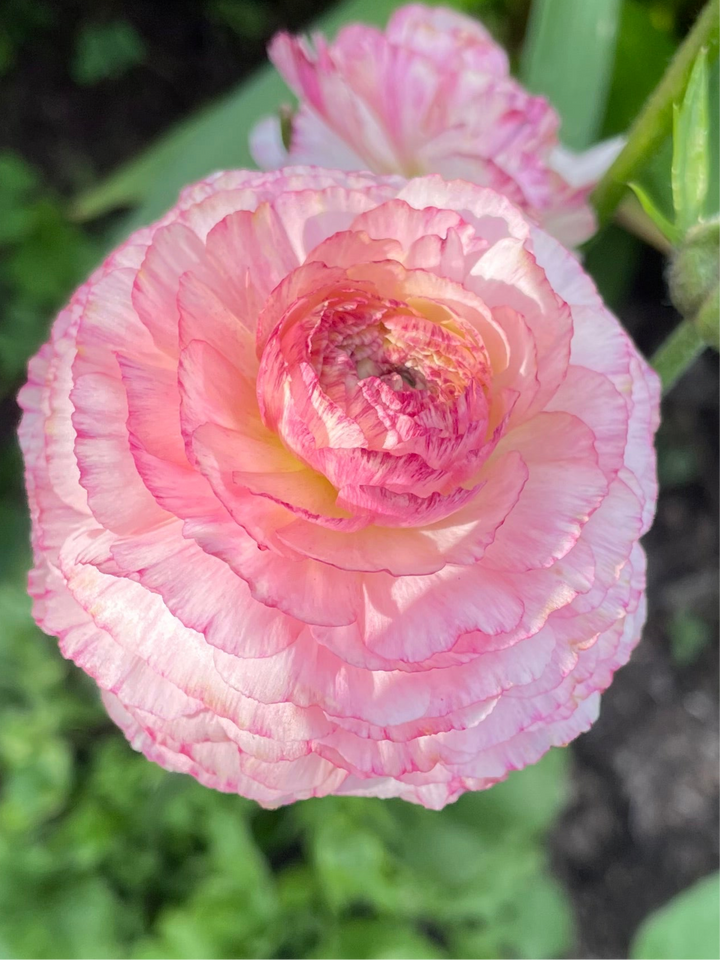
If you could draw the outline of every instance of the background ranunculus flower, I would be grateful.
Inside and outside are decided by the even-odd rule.
[[[55,322],[51,339],[31,362],[21,432],[33,525],[35,616],[45,631],[59,636],[62,652],[98,681],[109,712],[137,749],[164,766],[272,806],[327,793],[397,796],[438,809],[467,790],[484,789],[591,726],[601,693],[637,642],[645,616],[645,561],[638,539],[651,522],[656,494],[653,436],[658,416],[658,382],[571,255],[495,191],[431,176],[405,183],[397,178],[290,167],[278,173],[228,172],[191,187],[162,221],[133,235],[81,287]]]
[[[622,147],[622,137],[607,141],[578,156],[560,146],[558,139],[559,116],[544,98],[532,96],[510,75],[507,56],[478,21],[448,9],[412,4],[395,11],[384,33],[367,25],[346,26],[329,45],[320,34],[313,37],[314,49],[301,39],[280,32],[269,45],[270,58],[301,103],[292,121],[289,148],[284,145],[280,119],[274,116],[258,123],[251,136],[251,152],[261,168],[272,169],[295,163],[407,176],[436,173],[447,179],[459,178],[498,190],[567,246],[576,246],[593,235],[596,220],[587,200],[588,193]]]

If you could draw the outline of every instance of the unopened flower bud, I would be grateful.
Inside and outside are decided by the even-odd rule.
[[[668,276],[670,295],[675,306],[684,317],[694,320],[703,339],[717,349],[719,342],[719,299],[718,288],[720,281],[720,220],[716,219],[707,223],[703,223],[689,231],[684,241],[676,253],[671,263]]]

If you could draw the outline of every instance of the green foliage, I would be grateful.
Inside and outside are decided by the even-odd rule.
[[[673,135],[672,186],[676,225],[683,233],[696,224],[704,213],[709,181],[709,121],[707,51],[704,47],[696,58],[681,106],[675,103],[673,115]]]
[[[316,947],[307,956],[314,959],[333,960],[338,957],[375,958],[382,960],[434,960],[448,956],[442,947],[409,924],[385,920],[357,920],[353,919],[342,925],[331,924]]]
[[[270,20],[268,7],[259,0],[209,0],[208,7],[208,15],[214,20],[229,28],[241,38],[259,39],[267,35],[270,30]]]
[[[562,137],[566,145],[577,150],[584,149],[596,141],[602,122],[613,69],[616,38],[621,7],[620,0],[543,0],[536,0],[532,7],[527,37],[523,51],[522,78],[531,91],[545,95],[557,109],[563,122]]]
[[[708,72],[708,91],[709,123],[708,129],[709,149],[709,180],[704,212],[705,217],[717,216],[720,212],[720,59],[716,56],[709,67]]]
[[[638,0],[622,0],[615,52],[615,59],[602,132],[603,137],[625,133],[640,112],[645,102],[662,77],[674,52],[675,46],[671,24],[664,20],[659,23],[653,13],[658,7]]]
[[[623,0],[617,38],[614,66],[602,132],[604,137],[625,133],[637,117],[646,101],[662,78],[675,51],[672,16],[658,17],[656,11],[665,9],[636,0]],[[645,166],[636,172],[630,185],[645,209],[664,235],[663,225],[671,220],[672,202],[670,186],[671,139],[668,135],[665,145],[646,160]],[[652,214],[657,210],[659,224]]]
[[[674,425],[672,421],[665,421],[661,426],[657,436],[658,468],[658,477],[661,488],[666,490],[699,481],[701,474],[700,462],[696,446],[688,436]]]
[[[718,70],[717,49],[710,60],[707,48],[703,47],[694,62],[681,103],[673,103],[673,131],[647,161],[645,168],[638,172],[638,181],[629,184],[648,216],[673,246],[679,245],[685,233],[700,221],[718,214],[718,160],[720,131],[717,104]],[[667,36],[643,21],[643,13],[636,12],[631,19],[634,26],[629,36],[637,35],[636,44],[642,43],[644,65],[646,57],[661,70],[672,50],[672,43]],[[633,101],[635,88],[628,75],[626,100]],[[635,9],[630,0],[628,10]]]
[[[141,38],[129,22],[122,20],[106,24],[83,23],[77,38],[75,54],[70,66],[73,78],[79,85],[91,85],[107,79],[117,79],[130,68],[143,61],[145,57],[145,49]]]
[[[699,881],[673,899],[664,907],[650,915],[640,928],[632,944],[630,955],[633,960],[713,960],[720,955],[720,875],[715,873]]]
[[[0,77],[9,72],[15,64],[17,53],[29,39],[52,24],[55,15],[50,0],[3,0],[2,13],[0,20]]]
[[[660,232],[673,246],[679,243],[682,236],[680,229],[667,218],[658,208],[655,202],[641,185],[637,183],[630,183],[629,186],[639,201],[644,211]]]
[[[678,665],[683,666],[693,663],[698,657],[704,648],[712,641],[713,632],[710,626],[706,621],[687,610],[676,611],[668,627],[668,631],[671,641],[673,658]]]
[[[14,153],[0,153],[0,296],[6,302],[0,318],[0,396],[13,387],[24,370],[29,355],[35,351],[45,337],[50,315],[93,266],[96,256],[91,243],[82,230],[69,222],[58,199],[44,186],[38,173]]]

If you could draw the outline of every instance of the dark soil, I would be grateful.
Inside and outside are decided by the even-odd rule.
[[[585,958],[626,956],[631,935],[648,912],[718,865],[718,502],[718,384],[716,358],[705,356],[665,401],[661,443],[674,455],[694,459],[690,470],[664,484],[655,525],[648,537],[650,617],[642,644],[605,696],[599,723],[574,744],[573,798],[553,833],[552,854],[556,871],[567,886],[575,906],[579,936],[574,955]],[[128,158],[171,123],[229,88],[264,58],[265,34],[280,25],[297,26],[329,4],[280,0],[262,5],[266,19],[256,38],[247,40],[206,16],[204,3],[176,0],[167,6],[157,0],[101,0],[93,5],[77,0],[49,3],[48,27],[33,28],[21,45],[17,66],[4,80],[0,92],[3,148],[11,147],[44,170],[53,185],[63,191],[74,190]],[[74,83],[68,69],[79,19],[91,16],[96,23],[123,16],[137,28],[150,52],[145,63],[119,79],[82,88]],[[653,348],[676,319],[661,301],[664,296],[660,258],[648,251],[638,275],[642,280],[622,315],[644,351]],[[680,667],[672,656],[672,623],[689,612],[711,626],[711,639],[692,663]],[[22,0],[8,0],[11,6],[23,7]]]

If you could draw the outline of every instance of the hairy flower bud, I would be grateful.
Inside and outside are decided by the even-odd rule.
[[[668,284],[673,303],[683,316],[694,321],[700,335],[709,344],[718,350],[720,335],[720,308],[718,299],[720,283],[720,220],[716,219],[709,222],[700,224],[689,231],[673,257],[668,272]]]

